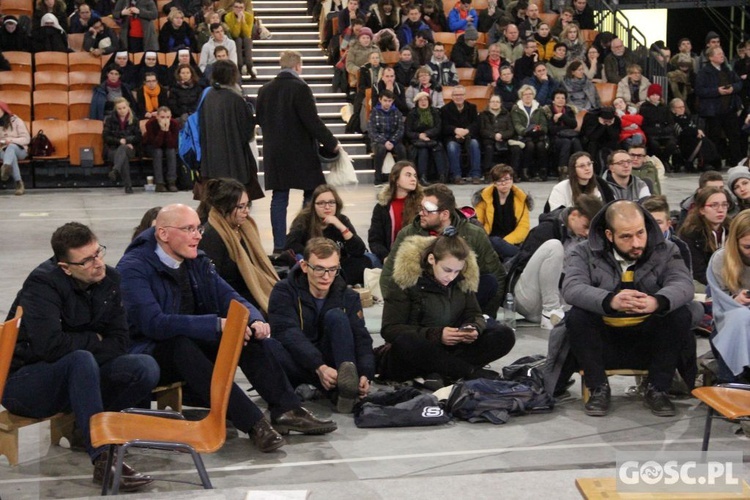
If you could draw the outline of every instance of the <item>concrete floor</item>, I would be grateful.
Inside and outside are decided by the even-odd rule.
[[[270,498],[269,491],[284,490],[284,498],[316,498],[325,499],[427,498],[439,493],[450,498],[579,498],[574,482],[576,477],[614,476],[615,455],[618,451],[647,450],[699,450],[705,412],[693,398],[677,400],[678,414],[672,418],[653,417],[639,398],[625,394],[633,378],[613,377],[613,413],[605,418],[589,418],[582,413],[579,381],[571,389],[571,397],[558,404],[553,413],[515,417],[504,426],[459,422],[436,428],[359,430],[350,416],[333,415],[340,429],[325,437],[292,436],[288,445],[272,455],[257,452],[246,437],[230,428],[226,444],[219,452],[204,457],[216,490],[207,492],[190,485],[161,481],[132,498],[190,498],[243,499],[249,491],[256,494],[247,498]],[[108,248],[107,263],[114,265],[118,261],[143,213],[152,206],[180,202],[195,205],[189,193],[153,194],[136,188],[136,194],[127,196],[119,189],[33,190],[21,198],[6,192],[0,194],[0,212],[2,260],[0,264],[0,313],[3,317],[27,274],[50,255],[49,239],[55,228],[70,220],[89,224]],[[48,427],[44,424],[21,430],[22,464],[12,468],[0,457],[0,497],[4,499],[93,497],[99,493],[91,482],[91,466],[86,455],[48,444]],[[134,451],[129,460],[134,466],[163,480],[198,481],[189,458],[180,454]],[[377,190],[371,184],[342,190],[346,213],[361,234],[366,234]],[[516,347],[510,355],[492,365],[496,370],[524,355],[546,352],[547,332],[533,325],[520,322]],[[715,421],[711,450],[747,450],[748,439],[734,435],[735,425],[722,421]],[[662,183],[673,207],[696,187],[698,176],[674,175]],[[257,222],[266,248],[272,250],[268,198],[255,202],[251,214]],[[537,201],[531,220],[536,221],[553,182],[521,184]],[[379,335],[381,305],[365,309],[367,322],[374,335],[376,345],[383,342]],[[468,204],[475,186],[456,186],[458,205]],[[319,414],[329,416],[333,411],[328,403],[318,402],[306,405]],[[700,339],[699,355],[709,349],[705,340]],[[294,193],[291,206],[298,207],[302,196]],[[747,480],[750,469],[746,464],[741,474]],[[249,385],[239,373],[238,383]]]

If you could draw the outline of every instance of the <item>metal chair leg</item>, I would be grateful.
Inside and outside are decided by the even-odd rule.
[[[117,459],[115,465],[115,475],[114,475],[112,491],[113,495],[119,495],[119,487],[120,485],[125,454],[130,443],[127,443],[118,447]]]
[[[107,453],[108,453],[107,461],[104,473],[101,496],[107,496],[109,489],[109,484],[111,477],[111,472],[114,459],[114,454],[117,448],[117,445],[109,445]]]
[[[709,444],[712,422],[714,415],[714,410],[712,407],[708,406],[707,414],[705,423],[703,440],[702,447],[702,451],[704,452],[708,451],[708,444]]]
[[[190,446],[190,452],[193,458],[194,462],[196,468],[204,488],[205,489],[214,489],[210,480],[201,456]]]

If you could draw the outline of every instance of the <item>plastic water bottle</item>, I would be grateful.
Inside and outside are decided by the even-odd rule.
[[[505,299],[504,306],[504,314],[503,318],[504,320],[504,324],[510,328],[515,331],[516,327],[516,314],[514,297],[512,293],[508,292]]]

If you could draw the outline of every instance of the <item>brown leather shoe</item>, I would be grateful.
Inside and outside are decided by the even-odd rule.
[[[262,418],[251,429],[250,435],[255,445],[262,452],[267,453],[278,449],[286,444],[285,439],[274,429],[266,418]]]
[[[299,408],[288,411],[272,421],[273,426],[280,434],[285,435],[292,431],[310,435],[322,435],[333,431],[337,429],[337,425],[334,421],[320,419],[304,408],[300,407]]]
[[[154,480],[151,476],[140,473],[123,462],[119,490],[123,492],[131,492],[139,489],[152,483]],[[102,485],[104,478],[108,453],[103,451],[95,460],[94,463],[93,482]],[[110,488],[114,477],[114,465],[110,477]]]
[[[166,187],[165,184],[161,183],[157,183],[155,187],[155,192],[160,193],[168,192]]]
[[[170,184],[169,182],[167,188],[169,192],[177,192],[179,191],[175,184],[176,183],[171,182]]]

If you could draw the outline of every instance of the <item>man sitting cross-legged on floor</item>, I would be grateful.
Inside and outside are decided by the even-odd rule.
[[[186,381],[186,394],[201,405],[209,406],[211,377],[222,331],[231,300],[237,300],[250,310],[250,321],[245,334],[246,345],[240,355],[239,366],[256,391],[268,403],[271,419],[270,424],[261,411],[235,383],[231,389],[227,417],[238,430],[250,434],[257,447],[264,452],[270,452],[286,444],[281,435],[291,430],[308,434],[323,434],[337,429],[335,422],[319,419],[302,407],[270,346],[278,341],[270,338],[271,330],[260,312],[237,293],[217,274],[209,259],[198,247],[204,229],[195,210],[185,205],[173,204],[163,208],[156,217],[155,226],[144,231],[132,241],[118,265],[123,278],[123,300],[127,309],[133,341],[132,352],[148,352],[159,362],[162,383]]]
[[[358,398],[367,395],[375,367],[371,336],[365,325],[359,294],[348,288],[345,280],[340,275],[340,249],[334,241],[321,237],[309,239],[305,246],[302,262],[290,271],[289,276],[275,285],[270,297],[268,310],[269,322],[276,338],[284,348],[276,354],[293,385],[309,383],[332,393],[337,400],[337,410],[342,413],[350,413]]]
[[[86,449],[94,464],[94,482],[102,483],[106,468],[107,456],[105,447],[93,448],[90,441],[89,422],[92,415],[105,411],[120,411],[147,401],[159,378],[159,367],[151,356],[127,353],[129,338],[125,310],[122,304],[119,272],[103,263],[106,249],[88,227],[75,221],[59,227],[53,234],[50,242],[55,256],[41,264],[29,275],[10,310],[9,319],[15,316],[17,307],[23,307],[23,316],[2,403],[4,407],[15,414],[35,418],[49,417],[59,412],[73,412]],[[124,464],[120,484],[121,491],[133,491],[153,482],[153,478],[141,474]]]
[[[589,239],[573,248],[566,262],[562,296],[572,307],[565,319],[572,354],[584,373],[584,381],[592,395],[585,405],[585,412],[592,416],[603,416],[609,412],[611,393],[605,370],[619,368],[648,369],[645,403],[656,416],[673,416],[676,410],[667,393],[677,366],[681,350],[692,334],[690,304],[694,294],[693,280],[677,246],[666,240],[652,216],[635,202],[620,200],[608,204],[592,221]]]

